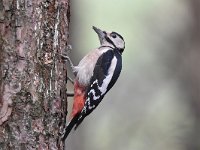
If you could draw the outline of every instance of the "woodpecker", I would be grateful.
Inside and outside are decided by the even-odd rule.
[[[76,75],[74,83],[74,99],[72,112],[70,118],[69,124],[67,125],[63,134],[63,139],[65,140],[72,129],[76,130],[79,125],[81,124],[85,117],[91,113],[99,104],[102,100],[107,92],[111,89],[117,80],[120,74],[122,67],[122,54],[125,48],[125,43],[123,37],[119,34],[115,32],[109,32],[103,31],[93,26],[94,31],[97,33],[100,41],[100,47],[94,50],[89,53],[81,60],[77,66],[73,67],[74,74]]]

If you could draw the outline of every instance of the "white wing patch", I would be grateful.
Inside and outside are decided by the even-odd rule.
[[[116,69],[117,62],[117,58],[114,56],[111,63],[110,67],[108,71],[108,74],[105,79],[104,78],[101,88],[98,84],[98,79],[97,79],[91,84],[91,88],[94,84],[97,84],[98,88],[101,92],[101,95],[105,94],[107,90],[107,88],[111,80],[114,73],[115,67]],[[95,90],[93,89],[92,88],[88,94],[89,95],[91,93],[93,93],[93,97],[94,95],[93,100],[99,99],[98,98],[101,96],[96,96],[95,94]]]
[[[100,96],[96,96],[94,88],[93,90],[92,88],[88,94],[88,96],[91,92],[93,95],[93,100],[96,100],[100,98]]]
[[[110,67],[108,71],[108,74],[105,79],[104,79],[101,87],[99,87],[100,92],[101,90],[101,95],[105,94],[107,90],[107,88],[111,80],[114,73],[115,67],[116,69],[117,62],[117,58],[114,56],[111,63]]]

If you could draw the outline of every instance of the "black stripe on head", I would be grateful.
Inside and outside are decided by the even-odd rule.
[[[122,40],[124,40],[122,36],[116,32],[112,32],[111,34],[115,34],[119,36]]]
[[[105,37],[106,41],[113,45],[116,49],[117,48],[112,40],[106,35]]]
[[[124,49],[118,49],[121,55],[123,53]]]

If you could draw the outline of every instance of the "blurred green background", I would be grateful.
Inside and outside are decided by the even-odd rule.
[[[115,31],[119,33],[124,37],[126,44],[126,48],[123,54],[123,69],[120,77],[115,85],[112,89],[105,97],[103,101],[91,115],[85,119],[80,127],[68,137],[66,144],[67,150],[200,150],[200,48],[200,0],[100,0],[87,0],[83,1],[77,0],[71,0],[70,44],[72,45],[73,49],[70,55],[75,65],[91,50],[99,46],[99,41],[97,35],[92,29],[93,25],[101,29],[108,31]]]

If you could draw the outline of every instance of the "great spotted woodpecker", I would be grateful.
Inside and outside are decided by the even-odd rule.
[[[75,129],[79,126],[86,116],[90,114],[99,104],[102,100],[106,93],[110,90],[117,80],[120,74],[122,67],[122,59],[121,55],[125,48],[125,44],[124,40],[122,36],[115,32],[109,32],[103,31],[93,26],[94,31],[97,33],[100,41],[100,47],[92,51],[83,58],[77,66],[73,67],[73,70],[76,76],[74,83],[74,99],[72,112],[70,118],[71,118],[69,123],[66,127],[63,136],[64,141],[70,132],[73,128]]]

